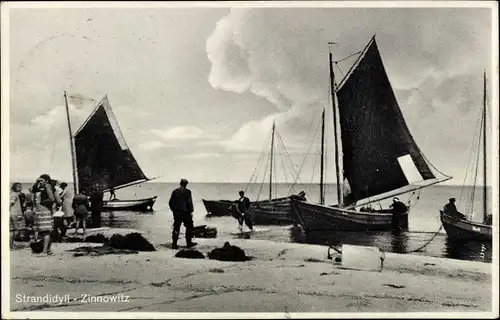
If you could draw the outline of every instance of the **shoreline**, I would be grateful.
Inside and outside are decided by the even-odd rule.
[[[227,262],[205,259],[183,259],[174,257],[177,250],[168,249],[165,245],[155,245],[158,251],[115,255],[74,257],[67,250],[86,245],[98,246],[102,244],[76,243],[53,243],[53,256],[39,256],[32,254],[29,248],[10,251],[11,279],[10,305],[13,312],[46,311],[76,311],[205,312],[454,312],[458,311],[477,312],[492,312],[492,283],[493,265],[489,263],[404,254],[386,253],[382,271],[362,271],[342,268],[327,258],[327,247],[322,246],[291,243],[279,243],[267,240],[217,239],[197,239],[198,246],[194,248],[205,255],[214,248],[220,247],[227,241],[243,249],[252,260],[245,262]],[[16,294],[29,296],[68,295],[72,300],[61,304],[24,302],[16,301]],[[82,295],[101,297],[101,301],[83,302]],[[120,295],[128,297],[126,301],[114,302]],[[184,239],[179,240],[183,250]]]

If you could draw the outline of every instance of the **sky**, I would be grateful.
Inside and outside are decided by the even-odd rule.
[[[251,178],[264,179],[265,163],[259,159],[269,148],[273,120],[279,136],[275,145],[277,181],[292,181],[291,173],[303,164],[299,181],[318,182],[319,127],[321,110],[331,111],[328,66],[329,41],[338,42],[331,48],[334,59],[339,60],[363,48],[374,34],[388,75],[408,126],[422,152],[437,169],[453,178],[448,184],[461,185],[464,179],[471,145],[482,104],[482,80],[484,68],[492,78],[492,24],[491,9],[483,8],[285,8],[137,8],[73,8],[13,9],[9,10],[10,98],[10,180],[31,181],[42,173],[50,173],[55,179],[71,181],[71,164],[63,92],[73,97],[69,101],[72,127],[74,133],[91,112],[98,100],[107,95],[127,143],[146,175],[162,181],[177,181],[183,177],[195,182],[248,182]],[[335,71],[340,80],[355,60],[355,56],[342,61]],[[334,182],[333,156],[328,156],[327,182]],[[333,154],[330,135],[329,153]]]

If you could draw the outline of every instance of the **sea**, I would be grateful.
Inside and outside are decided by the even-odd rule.
[[[458,211],[466,212],[467,202],[461,199],[461,194],[468,195],[473,191],[471,187],[436,185],[409,194],[398,196],[401,201],[410,205],[409,228],[407,232],[396,234],[389,231],[379,232],[326,232],[306,234],[292,226],[256,226],[257,231],[251,234],[251,239],[269,240],[273,241],[325,245],[325,256],[329,245],[338,246],[344,244],[376,246],[387,252],[403,253],[418,250],[409,254],[478,261],[488,263],[492,263],[492,244],[477,242],[454,243],[448,239],[444,230],[440,227],[439,210],[454,196],[457,200]],[[179,185],[176,183],[148,182],[115,191],[118,199],[131,199],[158,196],[153,212],[146,213],[125,211],[105,212],[101,215],[103,226],[135,229],[140,231],[155,244],[171,244],[171,238],[173,217],[168,207],[168,202],[171,192]],[[206,225],[217,229],[217,238],[224,239],[240,238],[237,221],[232,216],[218,217],[208,217],[201,199],[214,200],[237,200],[239,190],[246,190],[245,194],[253,201],[269,199],[269,184],[221,183],[200,183],[192,182],[187,186],[192,192],[194,204],[194,226]],[[273,197],[280,197],[304,191],[309,201],[319,201],[319,184],[297,184],[292,188],[286,183],[273,184],[271,192]],[[336,184],[326,184],[325,189],[325,200],[327,204],[336,204]],[[472,220],[481,221],[482,190],[476,190],[475,210],[478,214],[472,216]],[[384,207],[390,205],[391,199],[382,201],[380,205]],[[23,183],[26,192],[32,184]],[[491,187],[487,198],[491,200]],[[184,241],[181,235],[180,244]]]

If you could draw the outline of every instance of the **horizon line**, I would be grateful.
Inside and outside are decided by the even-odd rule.
[[[268,182],[260,183],[255,182],[249,183],[246,181],[190,181],[188,180],[190,184],[217,184],[215,183],[224,184],[269,184]],[[146,181],[139,184],[151,183],[158,184],[162,183],[171,184],[178,184],[180,180],[174,181],[160,181],[157,180],[153,181]],[[470,187],[475,185],[473,184],[467,184],[463,185],[457,184],[447,184],[441,183],[443,184],[437,184],[434,186],[448,186],[459,187],[466,186]],[[307,183],[294,183],[294,185],[312,185],[319,184],[319,182]],[[28,181],[16,180],[12,180],[11,183],[15,182],[19,182],[23,184],[33,183],[35,182]],[[273,182],[273,184],[280,185],[290,185],[290,183],[284,182]],[[323,184],[336,185],[338,184],[335,182],[326,182]],[[69,184],[74,184],[70,180],[65,182]],[[62,179],[54,179],[61,182],[66,180]],[[487,187],[492,187],[492,185],[487,185]],[[481,185],[477,187],[482,187]]]

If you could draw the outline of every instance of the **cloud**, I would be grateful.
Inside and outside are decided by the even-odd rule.
[[[153,141],[147,141],[140,144],[139,147],[142,150],[146,151],[150,151],[158,149],[164,147],[164,144],[160,141],[155,140]]]
[[[304,150],[308,144],[306,138],[314,129],[308,124],[319,118],[317,110],[330,107],[330,96],[328,64],[328,41],[339,42],[332,49],[333,59],[340,59],[362,49],[374,33],[389,78],[398,96],[401,108],[412,133],[421,147],[439,168],[447,168],[447,161],[442,152],[443,146],[436,140],[436,136],[456,140],[445,149],[458,159],[474,129],[466,126],[476,114],[471,111],[480,94],[481,74],[483,68],[488,68],[491,60],[491,13],[488,9],[466,8],[392,8],[333,8],[307,9],[306,15],[303,9],[285,8],[257,9],[232,9],[229,14],[221,19],[206,42],[207,57],[212,64],[208,81],[214,88],[240,93],[249,92],[266,99],[274,105],[268,116],[246,123],[229,138],[219,143],[229,150],[240,151],[261,149],[269,135],[272,119],[276,120],[278,128],[291,147]],[[338,64],[341,70],[335,69],[337,83],[355,61],[354,56]]]
[[[188,159],[207,159],[218,158],[222,156],[221,154],[212,152],[204,152],[200,153],[196,153],[192,154],[181,155],[175,158]]]
[[[157,129],[152,129],[151,132],[157,136],[167,141],[185,141],[190,140],[209,139],[213,139],[217,136],[206,134],[202,129],[192,126],[179,126],[163,130]]]

